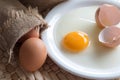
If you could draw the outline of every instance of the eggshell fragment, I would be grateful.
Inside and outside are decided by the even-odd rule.
[[[35,71],[41,67],[44,63],[46,59],[47,55],[46,47],[45,46],[42,40],[41,40],[37,38],[29,38],[31,39],[27,39],[23,44],[20,49],[19,56],[20,65],[26,70],[31,72],[34,71]]]
[[[105,4],[101,5],[97,10],[95,16],[96,21],[98,26],[102,28],[107,27],[105,26],[110,26],[118,24],[120,21],[120,9],[113,5]]]
[[[119,45],[120,43],[120,28],[119,28],[115,26],[109,26],[111,27],[104,28],[100,33],[98,37],[100,42],[105,46],[108,47],[115,47]]]

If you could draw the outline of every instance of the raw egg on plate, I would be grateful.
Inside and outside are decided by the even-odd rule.
[[[83,50],[87,47],[89,43],[89,39],[87,34],[83,32],[71,32],[69,33],[64,37],[62,41],[62,46],[63,44],[64,48],[68,49],[70,51],[74,52],[78,52]]]
[[[44,39],[47,43],[49,48],[50,48],[50,52],[49,55],[59,64],[66,69],[67,69],[73,72],[75,71],[81,75],[81,71],[88,71],[92,73],[97,72],[105,74],[110,72],[112,73],[114,68],[115,69],[117,73],[117,71],[120,66],[120,46],[110,49],[112,48],[104,47],[99,41],[98,36],[102,29],[96,24],[95,16],[96,12],[101,5],[96,5],[96,1],[94,6],[91,4],[87,6],[82,6],[78,8],[75,7],[75,9],[69,10],[69,9],[65,11],[62,7],[60,11],[58,11],[59,9],[55,12],[54,12],[50,15],[54,15],[52,17],[48,15],[48,20],[51,26],[51,28],[49,28],[45,35],[48,37],[43,37]],[[66,45],[66,41],[65,43],[64,41],[68,34],[75,31],[81,31],[88,34],[89,39],[87,40],[90,40],[90,43],[88,47],[79,52],[76,52],[79,54],[73,54],[73,52],[67,51],[65,47],[61,46],[61,42],[62,40],[62,44]],[[115,37],[113,37],[107,40],[106,38],[105,41],[113,42],[117,40],[119,40],[119,36]],[[115,30],[115,34],[114,34],[111,33],[110,29],[114,30],[111,28],[109,28],[110,33],[107,35],[111,35],[112,34],[112,36],[117,35]],[[71,41],[70,39],[66,39],[68,40],[67,42],[72,42],[76,44],[78,43]],[[104,31],[103,31],[102,35],[105,36],[107,36]],[[75,5],[78,7],[79,4]],[[67,47],[69,47],[68,45]],[[79,71],[80,69],[80,73]],[[70,48],[71,50],[71,47]]]
[[[53,26],[55,26],[54,29],[53,33],[55,44],[57,48],[60,53],[54,53],[57,55],[61,55],[63,56],[70,61],[75,63],[76,64],[80,66],[83,66],[88,68],[97,69],[110,69],[110,65],[112,67],[116,67],[118,64],[119,62],[120,61],[115,59],[119,59],[118,54],[119,56],[119,51],[120,51],[119,47],[117,47],[113,49],[106,47],[105,47],[100,43],[98,38],[99,34],[100,33],[102,29],[96,24],[95,16],[96,12],[99,7],[100,6],[90,6],[88,7],[84,7],[76,9],[71,11],[66,14],[65,14],[58,20],[57,21]],[[83,34],[88,35],[84,38],[88,39],[88,45],[86,44],[87,47],[85,48],[81,51],[77,47],[77,51],[80,51],[78,52],[74,52],[70,50],[75,50],[70,46],[65,47],[68,44],[66,43],[68,42],[72,42],[74,46],[74,44],[78,44],[76,40],[76,42],[71,41],[71,39],[64,39],[66,38],[64,37],[69,37],[72,32],[79,32],[79,31],[85,33]],[[62,45],[65,45],[64,47],[62,46],[61,47],[61,42],[62,40]],[[116,37],[116,39],[118,38],[120,37]],[[67,40],[67,42],[66,42],[64,41]],[[111,34],[110,32],[109,36]],[[69,47],[71,48],[69,49],[68,49]],[[77,33],[75,34],[78,35]],[[113,64],[110,63],[112,62]],[[106,36],[105,34],[104,36]],[[83,40],[82,38],[81,40]],[[114,62],[113,60],[114,58]]]

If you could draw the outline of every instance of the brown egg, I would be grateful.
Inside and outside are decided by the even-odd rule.
[[[19,39],[19,42],[23,42],[22,43],[26,40],[33,37],[39,38],[40,34],[39,36],[39,26],[36,27],[24,35]]]
[[[47,55],[46,47],[45,46],[42,40],[38,38],[30,38],[26,40],[23,44],[20,49],[19,56],[20,65],[26,70],[31,72],[34,71],[35,71],[41,67],[44,63],[46,59]]]
[[[101,5],[96,12],[96,15],[95,16],[97,25],[102,28],[109,26],[115,25],[119,23],[120,21],[120,9],[113,5],[105,4],[103,5]]]

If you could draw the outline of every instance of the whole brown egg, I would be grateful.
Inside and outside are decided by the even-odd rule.
[[[41,67],[44,63],[46,59],[47,55],[47,51],[45,46],[42,40],[38,38],[30,38],[26,40],[22,45],[19,52],[19,60],[20,64],[25,70],[30,71],[30,72],[35,71]]]

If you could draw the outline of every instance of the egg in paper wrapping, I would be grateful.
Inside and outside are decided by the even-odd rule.
[[[39,32],[40,26],[37,26],[31,30],[21,37],[18,41],[20,43],[22,43],[26,40],[32,37],[39,38],[40,37]]]

